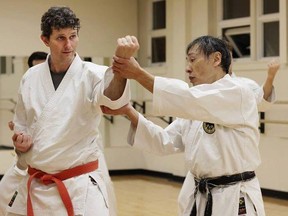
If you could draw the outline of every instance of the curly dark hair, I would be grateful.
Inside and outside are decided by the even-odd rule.
[[[230,47],[228,47],[228,43],[225,41],[221,39],[206,35],[208,36],[203,36],[196,38],[193,42],[189,43],[186,49],[186,54],[188,54],[189,50],[195,46],[198,46],[199,51],[204,53],[203,54],[207,57],[209,57],[211,53],[217,52],[217,51],[221,53],[222,57],[221,61],[221,65],[222,69],[227,73],[229,73],[229,67],[231,63]]]
[[[68,28],[70,27],[74,29],[77,29],[77,33],[79,31],[80,27],[80,22],[79,18],[77,18],[74,12],[68,7],[63,6],[61,7],[52,7],[45,13],[44,14],[41,19],[41,27],[42,35],[48,38],[49,38],[52,33],[53,28],[58,30],[64,28]]]

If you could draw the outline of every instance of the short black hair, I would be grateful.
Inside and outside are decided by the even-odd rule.
[[[52,33],[53,29],[57,29],[58,30],[64,28],[68,28],[70,27],[74,29],[77,29],[77,33],[79,31],[80,27],[80,22],[79,18],[77,18],[75,13],[68,7],[64,6],[60,6],[62,7],[53,7],[49,8],[47,12],[45,12],[41,19],[41,26],[42,36],[49,38]]]
[[[195,40],[188,44],[187,48],[186,49],[186,55],[192,47],[197,46],[201,53],[202,52],[207,57],[209,57],[212,53],[216,52],[220,52],[222,56],[221,59],[221,66],[223,70],[227,73],[229,73],[229,67],[231,63],[231,57],[229,48],[227,42],[219,38],[218,38],[211,36],[202,36],[195,39]]]
[[[28,63],[27,61],[29,67],[32,67],[33,65],[33,61],[36,60],[46,60],[48,53],[41,51],[38,51],[34,52],[29,56],[28,61]]]

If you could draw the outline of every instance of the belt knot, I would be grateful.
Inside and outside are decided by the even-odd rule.
[[[30,193],[30,189],[32,181],[35,178],[40,180],[43,184],[47,185],[53,183],[55,183],[63,203],[67,211],[68,216],[74,216],[74,210],[72,202],[70,196],[66,187],[63,181],[67,179],[91,172],[97,169],[98,167],[98,160],[90,162],[89,163],[77,166],[70,169],[64,170],[62,172],[54,174],[50,174],[34,168],[28,167],[28,173],[30,176],[27,183],[27,191],[28,189],[27,198],[27,216],[34,216],[33,208]]]
[[[43,184],[48,185],[54,182],[53,180],[56,178],[52,175],[50,174],[44,174],[44,176],[43,174],[41,178],[40,176],[40,180],[41,180]]]
[[[198,183],[199,192],[200,191],[202,193],[206,193],[207,191],[208,184],[207,179],[200,179],[200,181],[196,183]]]
[[[190,216],[196,216],[197,214],[196,201],[196,196],[198,192],[199,191],[207,196],[207,200],[205,209],[204,216],[211,216],[212,214],[213,199],[211,191],[213,188],[218,187],[222,185],[227,186],[235,184],[239,182],[246,181],[250,180],[255,177],[255,175],[254,171],[249,171],[241,173],[227,176],[222,176],[211,178],[201,178],[203,179],[194,178],[195,182],[195,187],[194,196],[195,200],[194,203]]]

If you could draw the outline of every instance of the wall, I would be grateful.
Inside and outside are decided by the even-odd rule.
[[[115,47],[116,39],[127,34],[137,34],[137,1],[133,0],[123,0],[119,1],[111,0],[62,0],[60,5],[66,5],[72,8],[81,21],[81,26],[79,52],[84,56],[111,56]],[[25,0],[25,1],[12,0],[10,1],[1,1],[0,14],[0,24],[2,28],[0,39],[0,55],[8,55],[27,56],[32,52],[38,49],[41,50],[46,49],[40,40],[40,20],[42,15],[51,6],[59,5],[59,1],[54,0],[46,1]]]
[[[167,0],[168,15],[167,24],[168,28],[167,59],[167,64],[159,67],[149,67],[146,52],[149,48],[148,36],[149,28],[148,22],[151,17],[147,13],[147,6],[150,0],[98,0],[90,1],[76,0],[72,1],[64,0],[62,4],[66,3],[71,6],[82,20],[82,28],[80,32],[80,43],[79,52],[84,56],[111,56],[114,50],[117,37],[127,34],[133,34],[138,35],[141,42],[141,47],[138,57],[148,71],[156,75],[174,77],[185,80],[185,45],[199,35],[207,34],[218,35],[217,28],[217,17],[215,1],[203,0]],[[36,49],[46,50],[39,39],[40,32],[39,27],[39,20],[43,12],[56,1],[35,1],[31,0],[21,1],[12,0],[5,2],[1,2],[0,13],[0,23],[3,30],[0,35],[0,55],[7,55],[26,56]],[[145,169],[170,173],[180,176],[185,176],[186,172],[183,154],[161,157],[136,150],[127,145],[126,136],[130,124],[124,117],[115,117],[113,125],[106,119],[102,120],[101,129],[105,145],[105,153],[109,169],[115,170],[128,169]],[[286,166],[288,159],[285,155],[288,151],[287,133],[288,129],[286,125],[266,123],[266,132],[261,137],[259,146],[262,157],[262,164],[256,171],[263,188],[288,192],[288,174]],[[238,76],[250,77],[259,83],[263,83],[266,73],[267,60],[251,62],[235,62],[234,69]],[[288,101],[288,79],[286,59],[287,49],[281,51],[281,68],[275,80],[277,99],[281,101]],[[19,70],[16,75],[0,76],[0,97],[15,97],[20,77],[23,71]],[[266,113],[268,120],[287,120],[287,105],[276,104]],[[6,122],[12,117],[10,112],[0,112],[0,122],[5,124],[0,127],[0,143],[9,143],[11,135],[6,127]],[[151,94],[132,81],[132,98],[138,100],[152,100]],[[164,127],[168,125],[158,119],[152,118],[152,120]],[[281,28],[281,35],[286,34],[287,28]],[[148,115],[152,114],[149,103],[147,109]],[[16,60],[23,67],[23,62]],[[4,163],[1,155],[0,164]]]

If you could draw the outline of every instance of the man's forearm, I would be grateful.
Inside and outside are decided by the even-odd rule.
[[[124,91],[126,85],[127,79],[123,78],[120,76],[116,74],[114,74],[114,76],[109,85],[104,91],[104,95],[112,100],[116,100],[120,98],[122,95]]]
[[[152,93],[153,93],[154,87],[154,82],[155,78],[154,76],[143,69],[141,67],[141,73],[139,73],[139,75],[134,79],[145,88]]]
[[[268,100],[268,99],[271,95],[273,87],[274,76],[273,78],[271,77],[267,77],[267,78],[263,86],[263,90],[264,94],[263,98],[266,100]]]

